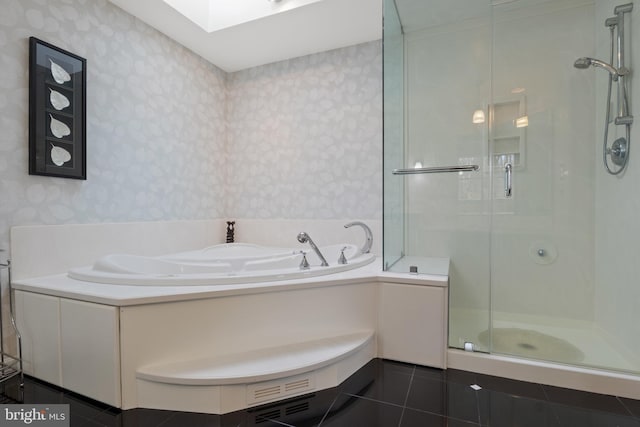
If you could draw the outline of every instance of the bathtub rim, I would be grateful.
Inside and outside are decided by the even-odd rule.
[[[327,267],[313,265],[307,270],[292,267],[281,269],[246,270],[245,265],[253,265],[257,262],[272,260],[276,261],[284,257],[297,260],[303,256],[293,249],[276,248],[243,243],[213,245],[200,251],[205,251],[231,245],[235,248],[244,247],[267,250],[264,255],[238,257],[242,265],[237,265],[234,269],[234,258],[228,256],[209,259],[204,258],[197,260],[188,258],[180,259],[186,254],[200,252],[195,251],[159,256],[145,256],[120,253],[109,254],[97,259],[93,265],[73,268],[66,273],[73,280],[116,286],[209,286],[232,285],[247,283],[259,283],[317,277],[356,269],[374,262],[377,258],[372,254],[357,253],[357,246],[348,243],[330,245],[320,248],[325,249],[349,248],[352,253],[348,258],[348,264],[331,264]],[[207,273],[143,273],[128,269],[126,264],[117,264],[120,258],[127,260],[138,259],[142,262],[149,262],[176,268],[181,266],[213,270]],[[217,267],[220,271],[213,271]]]
[[[149,286],[109,285],[82,281],[68,278],[67,273],[12,281],[12,289],[54,296],[120,307],[138,305],[221,297],[293,290],[364,283],[376,285],[380,282],[444,287],[448,287],[448,275],[399,273],[382,271],[382,257],[375,257],[372,263],[354,269],[327,275],[287,280],[221,285],[199,286]]]

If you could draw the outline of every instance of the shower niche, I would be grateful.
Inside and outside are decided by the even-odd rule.
[[[490,110],[491,126],[490,139],[492,158],[494,168],[504,168],[505,164],[510,164],[515,168],[523,168],[525,164],[526,127],[528,126],[528,117],[526,113],[525,96],[514,99],[508,99],[492,103]]]

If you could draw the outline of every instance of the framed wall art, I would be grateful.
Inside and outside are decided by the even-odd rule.
[[[86,179],[86,60],[78,56],[31,36],[30,42],[29,91],[29,174],[79,179]]]

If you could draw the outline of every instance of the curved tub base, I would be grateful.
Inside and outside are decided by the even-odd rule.
[[[375,357],[376,353],[375,336],[373,330],[351,334],[222,357],[177,362],[140,368],[136,373],[138,407],[216,414],[222,414],[338,386],[342,382]]]

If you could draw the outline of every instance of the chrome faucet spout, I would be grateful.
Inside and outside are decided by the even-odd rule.
[[[300,232],[297,237],[297,240],[301,243],[309,243],[311,247],[315,252],[320,259],[321,261],[321,266],[329,266],[329,265],[317,246],[316,245],[311,238],[306,232]]]
[[[364,223],[359,221],[354,221],[343,226],[346,228],[353,226],[358,226],[362,227],[365,232],[366,236],[366,241],[360,250],[362,254],[369,253],[373,243],[373,237],[371,229]]]

